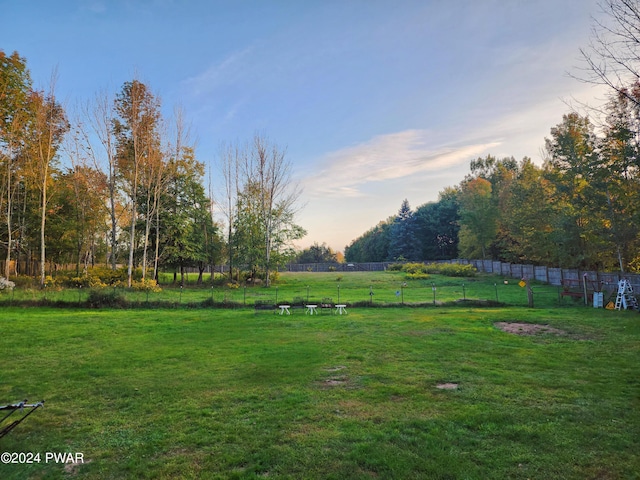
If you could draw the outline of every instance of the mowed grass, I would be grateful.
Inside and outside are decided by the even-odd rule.
[[[0,441],[0,452],[42,452],[42,462],[28,465],[0,465],[0,479],[48,478],[263,478],[590,479],[638,478],[640,425],[640,319],[637,313],[587,308],[534,309],[520,308],[351,308],[348,316],[322,315],[310,317],[297,310],[291,317],[244,309],[104,310],[96,311],[2,307],[0,314],[0,404],[26,399],[47,403]],[[563,335],[520,336],[503,332],[493,324],[500,321],[546,324],[567,332]],[[73,466],[44,463],[44,452],[82,452],[85,463]],[[445,382],[459,385],[454,391],[436,388]]]
[[[497,276],[480,275],[472,278],[454,278],[436,275],[420,280],[408,280],[403,272],[384,271],[380,272],[368,272],[280,273],[278,281],[270,288],[259,286],[237,286],[232,289],[227,281],[219,282],[212,288],[209,277],[205,277],[202,285],[195,284],[195,275],[187,276],[187,282],[184,288],[172,283],[170,276],[161,277],[161,292],[135,291],[119,288],[112,290],[138,306],[152,305],[159,302],[177,307],[196,304],[211,300],[216,304],[253,305],[256,300],[275,303],[292,302],[296,297],[314,304],[327,297],[335,303],[382,306],[423,305],[428,306],[465,300],[478,300],[504,303],[516,306],[528,306],[527,290],[518,285],[519,280]],[[89,289],[38,289],[30,288],[0,293],[0,305],[9,305],[23,301],[60,301],[78,305],[87,300]],[[561,298],[560,287],[534,282],[533,287],[535,307],[574,306],[584,304],[581,298]],[[605,294],[605,300],[609,300],[614,292],[612,287]],[[111,287],[103,291],[112,292]]]

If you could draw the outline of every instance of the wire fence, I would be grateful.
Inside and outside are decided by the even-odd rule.
[[[486,305],[503,304],[515,306],[530,306],[526,288],[521,287],[517,281],[502,280],[493,282],[484,280],[462,279],[443,279],[445,280],[399,282],[393,285],[366,284],[337,283],[329,286],[312,282],[308,285],[276,285],[270,288],[243,286],[231,289],[226,286],[190,287],[163,287],[161,291],[136,291],[125,288],[108,288],[101,291],[107,294],[117,295],[138,306],[151,305],[197,305],[201,304],[242,307],[252,307],[257,304],[291,304],[296,305],[319,304],[327,300],[332,303],[354,306],[388,307],[403,306],[420,306],[424,307],[456,304],[465,305]],[[17,290],[0,294],[0,302],[4,304],[27,302],[41,302],[82,305],[86,303],[93,292],[89,289],[66,289],[41,289]],[[589,305],[592,300],[571,296],[565,296],[563,288],[547,284],[531,284],[534,307],[547,307]],[[610,298],[611,293],[605,295],[605,304]]]

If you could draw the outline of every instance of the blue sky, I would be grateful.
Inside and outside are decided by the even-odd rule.
[[[337,251],[380,221],[396,213],[405,197],[413,208],[437,199],[439,191],[458,184],[469,171],[469,161],[483,155],[529,157],[541,164],[544,138],[569,110],[566,102],[574,98],[588,102],[602,97],[602,91],[567,76],[580,65],[579,48],[588,44],[592,16],[600,13],[596,0],[321,0],[211,0],[83,0],[31,1],[1,0],[0,49],[24,55],[36,85],[47,86],[53,70],[57,68],[57,96],[68,104],[92,98],[99,89],[117,92],[124,82],[139,77],[161,98],[168,116],[177,104],[183,107],[197,146],[198,159],[211,166],[215,185],[215,163],[222,143],[249,140],[258,131],[285,149],[295,177],[304,189],[298,221],[309,233],[299,246],[325,242]]]

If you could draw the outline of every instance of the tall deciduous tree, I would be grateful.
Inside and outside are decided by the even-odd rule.
[[[232,280],[237,252],[237,246],[235,242],[236,237],[234,231],[236,224],[236,219],[237,207],[239,199],[239,193],[243,188],[241,185],[242,179],[240,175],[242,165],[246,164],[247,149],[242,147],[237,143],[222,146],[220,155],[219,168],[223,182],[221,197],[218,201],[225,219],[226,227],[226,238],[227,260],[229,271],[229,279]]]
[[[47,207],[49,200],[49,188],[52,183],[52,176],[57,153],[65,134],[68,130],[69,126],[65,112],[61,105],[56,101],[54,93],[56,79],[52,78],[48,94],[37,91],[31,94],[30,102],[33,116],[33,124],[28,141],[29,145],[29,157],[38,189],[40,193],[40,282],[41,286],[45,286],[46,248],[46,239],[45,232],[47,213]]]
[[[121,91],[115,99],[115,111],[118,117],[112,120],[117,140],[117,157],[118,167],[130,204],[129,250],[128,273],[128,285],[131,286],[134,264],[134,254],[136,246],[136,225],[138,220],[139,208],[138,201],[141,178],[144,170],[157,156],[160,149],[159,124],[161,119],[160,112],[160,103],[145,84],[137,80],[124,83]]]
[[[637,82],[640,78],[640,3],[636,0],[602,0],[600,4],[602,16],[594,20],[591,39],[588,46],[579,50],[587,67],[575,76],[586,82],[604,85],[611,89],[615,94],[624,96],[633,103],[640,105],[640,99],[631,93],[627,87]]]
[[[480,254],[484,260],[487,256],[487,248],[495,238],[497,231],[497,209],[492,203],[492,185],[488,180],[478,177],[462,183],[460,197],[460,240],[459,244],[462,255],[470,257]]]
[[[26,131],[29,127],[32,117],[29,106],[29,101],[32,85],[30,75],[26,65],[26,60],[16,52],[7,56],[4,51],[0,50],[0,190],[0,215],[6,228],[6,238],[4,242],[6,249],[4,269],[4,276],[8,279],[11,272],[12,253],[14,246],[14,227],[13,217],[15,205],[14,201],[16,192],[20,183],[19,168],[20,159],[25,157],[19,154],[24,151]]]
[[[640,165],[640,103],[630,101],[628,96],[640,97],[640,85],[636,85],[630,92],[612,97],[607,106],[607,115],[599,150],[600,162],[592,180],[596,190],[601,195],[606,221],[606,229],[609,233],[611,242],[615,246],[618,263],[621,272],[626,271],[626,265],[638,258],[637,252],[639,244],[638,232],[640,228],[640,174],[638,169]]]
[[[105,205],[108,198],[106,175],[102,172],[85,164],[76,164],[56,176],[55,180],[58,186],[56,194],[53,199],[51,225],[49,229],[52,245],[63,245],[59,250],[57,260],[76,264],[76,274],[86,273],[89,266],[95,265],[98,252],[102,247],[107,225],[107,212]]]
[[[113,125],[115,103],[107,92],[105,91],[96,94],[92,103],[85,106],[84,115],[87,120],[88,129],[80,122],[78,126],[87,146],[86,153],[92,159],[94,168],[101,170],[105,169],[108,193],[108,200],[107,205],[109,216],[109,241],[110,245],[109,260],[112,270],[117,268],[119,219],[122,203],[118,187],[118,170],[117,141]],[[96,137],[98,145],[93,147],[90,137]]]
[[[551,130],[551,137],[546,139],[547,163],[546,177],[554,185],[554,213],[555,221],[554,230],[561,233],[562,238],[558,239],[559,251],[565,267],[574,268],[603,268],[599,253],[606,250],[606,234],[602,214],[603,202],[601,192],[596,188],[593,181],[599,166],[600,160],[597,149],[597,140],[593,126],[588,118],[573,112],[563,116],[563,121]]]
[[[538,167],[528,158],[524,158],[519,165],[515,176],[506,188],[500,208],[500,238],[498,243],[500,260],[511,262],[535,264],[539,265],[551,262],[556,266],[558,257],[556,237],[553,228],[553,188],[549,181],[544,178],[544,171]]]
[[[291,163],[286,157],[286,151],[262,135],[255,135],[246,171],[247,175],[255,184],[255,201],[259,210],[259,222],[263,239],[262,267],[265,273],[265,285],[270,286],[270,271],[274,266],[272,262],[272,255],[280,252],[282,247],[292,240],[297,240],[305,234],[304,230],[292,223],[301,191],[292,178],[291,171]]]
[[[251,144],[242,146],[234,145],[224,148],[221,160],[221,169],[224,182],[224,198],[222,202],[228,229],[227,233],[229,261],[232,270],[234,263],[242,264],[253,271],[252,278],[259,271],[265,275],[265,285],[270,286],[270,272],[289,252],[292,257],[294,253],[291,242],[303,237],[306,232],[294,222],[301,191],[292,178],[290,161],[286,157],[286,152],[263,136],[256,134]]]

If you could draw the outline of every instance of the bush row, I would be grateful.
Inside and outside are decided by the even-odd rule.
[[[401,271],[405,272],[408,279],[428,279],[430,274],[437,274],[454,277],[476,277],[477,271],[473,265],[467,264],[439,263],[431,263],[429,264],[414,262],[412,263],[401,263],[391,264],[387,269],[394,271]]]

